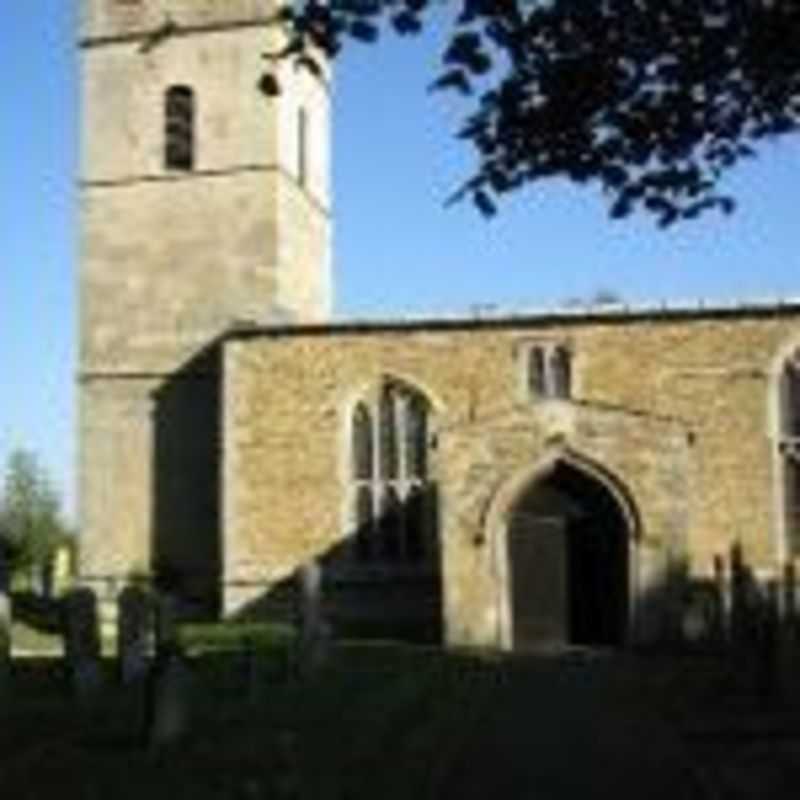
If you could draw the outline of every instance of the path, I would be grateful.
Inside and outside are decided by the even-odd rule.
[[[578,800],[640,798],[651,800],[697,800],[709,797],[698,781],[680,739],[635,692],[627,690],[613,658],[537,657],[519,663],[509,684],[498,691],[481,721],[473,728],[446,775],[442,800],[517,800]]]

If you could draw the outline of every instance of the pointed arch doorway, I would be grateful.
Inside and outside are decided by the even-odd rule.
[[[573,463],[559,460],[547,473],[533,480],[517,497],[508,516],[507,533],[508,576],[510,580],[510,614],[512,647],[521,650],[572,644],[584,645],[621,646],[627,639],[629,611],[629,584],[631,527],[628,515],[615,494],[604,481]]]

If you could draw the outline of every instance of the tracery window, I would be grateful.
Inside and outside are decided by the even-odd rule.
[[[431,419],[431,405],[420,392],[404,383],[386,379],[374,394],[358,403],[352,411],[350,469],[352,519],[354,523],[354,554],[360,562],[418,565],[432,561],[435,556],[437,510],[435,484],[430,474],[429,442]]]
[[[165,95],[165,104],[164,121],[165,125],[164,154],[164,161],[166,169],[190,171],[194,168],[194,138],[195,110],[194,93],[191,87],[183,85],[174,85],[169,87]]]
[[[356,480],[371,480],[373,472],[373,446],[372,423],[370,412],[365,403],[359,403],[354,410],[352,426],[353,435],[352,450],[354,476]]]
[[[521,362],[523,373],[523,384],[528,399],[560,398],[567,399],[572,396],[573,386],[573,375],[572,354],[566,345],[548,342],[532,344],[523,349],[524,357]]]
[[[796,351],[785,363],[780,378],[779,394],[780,404],[779,451],[781,458],[784,499],[785,534],[787,550],[790,555],[800,555],[800,351]]]

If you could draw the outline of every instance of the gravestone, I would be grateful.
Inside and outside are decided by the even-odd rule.
[[[721,555],[717,554],[713,560],[713,582],[717,598],[717,618],[715,624],[715,634],[718,641],[722,642],[728,639],[730,632],[731,600],[731,589],[728,572],[726,567],[725,560]]]
[[[327,621],[323,620],[318,623],[313,635],[308,637],[305,644],[304,660],[305,664],[304,670],[306,675],[310,675],[314,674],[324,667],[328,662],[330,654],[332,642],[332,631],[331,627]]]
[[[4,692],[9,676],[11,661],[11,629],[12,619],[9,589],[10,579],[10,570],[7,555],[2,544],[0,544],[0,693]]]
[[[730,563],[731,608],[730,615],[730,623],[731,639],[733,643],[739,646],[749,647],[753,641],[754,624],[755,592],[752,574],[745,563],[740,545],[736,544],[731,548]]]
[[[300,678],[307,678],[324,666],[328,659],[332,637],[331,627],[324,618],[322,607],[322,576],[319,564],[314,560],[302,566],[299,572],[299,617],[298,621],[299,633],[297,641],[295,657],[295,670]]]
[[[786,634],[791,639],[797,639],[798,616],[797,587],[797,579],[796,570],[793,562],[789,561],[784,565],[782,588],[783,592],[782,603],[782,617]]]
[[[756,689],[762,703],[768,703],[778,698],[782,692],[778,666],[779,600],[779,588],[776,581],[770,579],[764,587],[765,591],[757,610],[756,631],[755,643],[756,647],[755,680]]]
[[[66,665],[73,691],[79,698],[88,699],[97,691],[101,683],[100,642],[98,628],[97,606],[94,592],[88,588],[78,588],[68,593],[63,599],[65,650]]]
[[[297,738],[293,732],[288,730],[280,732],[277,742],[277,761],[274,780],[273,793],[277,800],[298,800],[302,796],[301,775]]]
[[[157,654],[154,666],[148,677],[146,700],[146,742],[151,749],[158,750],[171,747],[181,742],[190,730],[190,703],[191,675],[188,664],[176,641],[165,644]]]
[[[714,637],[717,625],[718,611],[718,605],[715,587],[698,585],[691,588],[685,600],[681,622],[683,638],[685,642],[691,645],[698,645],[710,642]]]
[[[319,564],[315,561],[311,561],[300,568],[300,598],[301,630],[315,631],[322,620],[322,576]]]
[[[148,666],[148,650],[152,628],[153,615],[151,598],[145,590],[136,586],[128,586],[120,592],[118,599],[118,653],[120,678],[123,684],[130,684],[142,679],[146,674]]]
[[[247,636],[244,640],[242,650],[242,664],[241,666],[245,691],[245,695],[248,702],[252,703],[257,701],[260,695],[260,688],[261,678],[257,650],[255,642],[252,637]]]
[[[157,595],[156,606],[156,652],[160,653],[168,648],[177,648],[178,638],[178,599],[172,592],[162,591]]]

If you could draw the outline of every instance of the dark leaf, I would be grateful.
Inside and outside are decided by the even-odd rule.
[[[461,0],[442,57],[445,67],[430,89],[453,89],[472,98],[457,136],[473,148],[478,164],[455,197],[469,196],[485,215],[499,194],[555,176],[603,186],[613,219],[641,210],[662,226],[696,218],[714,208],[730,214],[734,201],[714,195],[719,181],[745,157],[755,155],[756,147],[782,135],[797,133],[800,118],[800,0],[602,0],[558,0],[518,2],[507,0]],[[423,0],[300,0],[280,13],[290,29],[290,44],[284,55],[302,56],[310,46],[334,56],[345,38],[376,42],[382,24],[400,34],[418,33],[436,4]]]
[[[483,75],[490,71],[492,64],[491,58],[483,51],[475,51],[465,63],[468,69],[475,75]]]
[[[628,180],[628,174],[627,170],[620,166],[615,164],[610,164],[602,169],[602,179],[609,187],[618,188],[624,185]]]
[[[378,38],[378,28],[372,23],[361,20],[355,20],[349,27],[349,32],[352,37],[360,41],[367,43],[374,43]]]
[[[479,35],[473,32],[463,32],[455,35],[452,39],[443,57],[445,63],[457,65],[468,65],[468,63],[480,49],[481,40]]]
[[[466,95],[471,94],[472,89],[471,84],[465,72],[461,69],[452,69],[445,73],[433,82],[429,88],[432,91],[444,89],[455,89]]]
[[[476,206],[483,216],[488,217],[492,217],[498,212],[495,204],[486,191],[478,189],[473,194],[473,200]]]
[[[406,35],[419,33],[422,29],[422,25],[416,14],[406,11],[396,14],[392,19],[392,24],[394,28],[399,34]]]
[[[620,219],[629,216],[633,208],[630,198],[623,194],[612,204],[610,211],[610,216],[614,219]]]

